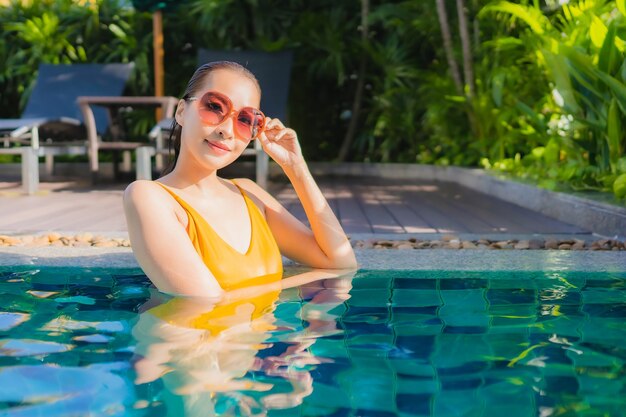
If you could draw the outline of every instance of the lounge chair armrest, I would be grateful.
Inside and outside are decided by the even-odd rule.
[[[170,130],[172,124],[174,120],[173,117],[165,117],[159,121],[158,122],[151,130],[149,133],[149,137],[154,140],[158,135],[160,133],[164,131]]]

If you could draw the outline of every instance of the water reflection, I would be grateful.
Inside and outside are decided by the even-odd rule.
[[[135,383],[139,385],[154,386],[155,398],[149,399],[152,404],[161,402],[171,416],[204,416],[224,413],[248,416],[262,416],[272,409],[284,409],[298,406],[313,390],[311,371],[319,364],[331,360],[312,354],[311,348],[319,337],[342,333],[337,324],[337,314],[333,310],[349,298],[353,274],[319,270],[302,273],[273,284],[233,291],[222,301],[178,297],[169,299],[157,292],[146,302],[132,332],[137,342],[134,359]],[[281,314],[276,317],[276,306],[280,299]],[[290,315],[288,309],[295,307]]]
[[[0,274],[0,417],[46,415],[133,416],[196,415],[407,416],[494,415],[512,417],[535,415],[624,415],[626,389],[626,273],[476,272],[361,271],[356,278],[302,275],[284,280],[285,287],[251,288],[233,293],[222,303],[150,295],[147,276],[116,271],[47,269],[39,272]]]

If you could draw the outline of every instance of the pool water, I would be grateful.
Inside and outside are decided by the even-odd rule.
[[[137,270],[7,267],[0,269],[0,416],[473,416],[626,416],[626,273],[526,272],[360,271],[354,276],[319,281],[283,291],[245,297],[218,305],[188,299],[168,297],[151,290],[149,280]]]

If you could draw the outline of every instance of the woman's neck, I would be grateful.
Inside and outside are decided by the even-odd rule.
[[[165,184],[193,194],[197,193],[204,195],[213,194],[218,190],[224,187],[223,181],[217,175],[217,170],[208,170],[204,167],[195,169],[188,164],[183,164],[177,163],[176,167],[171,172],[160,179]]]

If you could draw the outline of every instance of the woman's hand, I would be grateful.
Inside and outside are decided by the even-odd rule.
[[[266,127],[259,137],[263,148],[270,157],[284,169],[294,167],[304,161],[296,132],[292,129],[286,128],[279,119],[274,119],[266,118]]]

